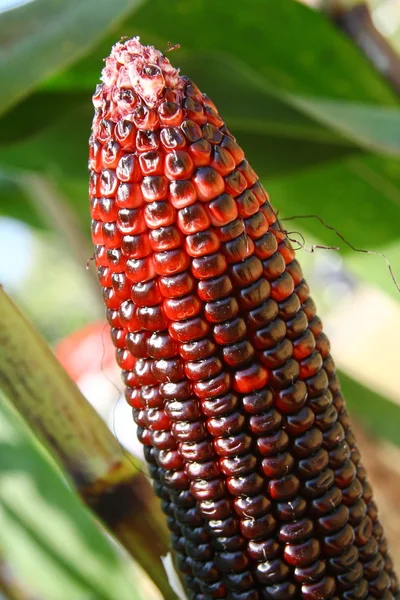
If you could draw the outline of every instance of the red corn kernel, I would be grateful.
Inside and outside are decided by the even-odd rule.
[[[141,171],[139,166],[139,162],[135,154],[131,153],[122,155],[118,163],[116,170],[116,175],[120,181],[125,182],[141,182]]]
[[[150,150],[150,151],[140,154],[139,159],[139,163],[141,171],[143,176],[152,175],[162,175],[164,171],[164,158],[163,153],[155,150]]]
[[[233,198],[227,194],[223,194],[211,202],[207,206],[208,213],[212,225],[220,227],[232,222],[238,217],[238,208]]]
[[[153,131],[139,130],[138,129],[136,137],[136,147],[139,152],[146,152],[151,151],[158,150],[159,146],[159,138],[156,132]]]
[[[188,150],[190,156],[191,156],[194,166],[197,167],[208,165],[210,161],[211,147],[210,143],[205,139],[200,139],[196,141],[189,145]],[[216,166],[212,165],[214,168]]]
[[[173,298],[186,295],[192,291],[195,287],[195,283],[193,278],[190,273],[186,272],[178,273],[178,274],[160,277],[159,282],[160,289],[164,297],[169,298]]]
[[[145,105],[142,104],[135,109],[132,114],[132,120],[138,129],[150,130],[154,130],[158,124],[158,117],[156,112],[150,109]]]
[[[168,153],[166,157],[165,168],[165,173],[168,179],[172,181],[189,179],[188,178],[192,175],[194,167],[192,160],[187,152],[180,150],[173,150],[172,152]]]
[[[246,179],[244,177],[239,171],[235,170],[229,175],[224,178],[225,182],[225,188],[227,193],[235,197],[239,195],[246,189],[247,185]]]
[[[91,210],[93,219],[99,220],[105,222],[111,221],[112,222],[116,220],[118,212],[118,208],[115,200],[110,198],[98,198],[92,197],[90,201],[91,205]]]
[[[99,189],[100,194],[106,197],[114,197],[118,183],[118,180],[115,171],[107,169],[102,171],[100,178],[100,191]]]
[[[220,242],[218,237],[216,233],[210,229],[204,232],[200,232],[187,236],[185,244],[186,250],[189,255],[193,257],[202,256],[214,253],[218,250],[220,246]]]
[[[201,311],[201,303],[196,295],[191,294],[191,295],[175,298],[171,298],[164,301],[164,309],[166,314],[169,319],[179,321],[196,316]]]
[[[155,229],[151,231],[149,236],[151,248],[155,251],[169,250],[180,247],[182,244],[183,237],[180,231],[174,224],[170,226],[163,226],[159,228]]]
[[[160,121],[163,126],[169,126],[174,127],[178,126],[182,123],[183,119],[183,112],[177,103],[168,101],[161,104],[158,110]]]
[[[183,250],[179,249],[172,250],[154,253],[153,259],[156,272],[160,275],[170,275],[175,273],[179,273],[186,270],[189,265],[189,257]]]
[[[220,174],[214,169],[210,167],[199,167],[194,176],[193,180],[197,193],[198,199],[204,202],[214,199],[224,191],[224,181]]]
[[[119,309],[119,320],[122,327],[131,332],[139,331],[141,328],[140,323],[137,317],[137,309],[135,305],[130,301],[126,299],[121,305]]]
[[[253,390],[260,389],[265,386],[268,380],[268,372],[261,366],[254,363],[252,366],[240,371],[236,372],[233,386],[235,390],[243,393],[247,393]]]
[[[118,228],[121,233],[126,234],[134,235],[144,233],[147,229],[144,217],[144,212],[140,209],[131,209],[125,208],[118,211],[117,224]]]
[[[210,225],[210,220],[203,206],[200,203],[196,202],[195,203],[185,207],[178,211],[178,225],[181,231],[186,235],[206,230]]]
[[[149,241],[149,237],[146,233],[142,233],[142,234],[134,236],[128,235],[123,236],[121,245],[122,253],[129,258],[143,258],[147,256],[151,253],[151,249]]]
[[[196,142],[202,138],[202,132],[199,126],[194,121],[189,119],[185,119],[181,125],[181,129],[187,141],[190,143]]]
[[[180,149],[186,147],[186,141],[182,132],[178,127],[167,127],[162,129],[160,135],[160,140],[163,147],[167,150]]]
[[[195,318],[180,322],[172,322],[169,326],[169,330],[172,338],[177,341],[182,342],[186,342],[203,338],[207,335],[209,328],[208,323],[199,317],[195,317]]]
[[[126,264],[126,271],[128,278],[132,281],[136,283],[147,281],[154,278],[157,274],[154,263],[153,257],[150,256],[145,258],[139,259],[129,259]]]
[[[144,177],[141,186],[142,193],[144,198],[146,202],[151,202],[166,199],[168,190],[168,183],[166,178],[162,176],[153,175]]]
[[[221,253],[214,253],[214,254],[206,256],[195,258],[192,261],[192,272],[194,276],[198,279],[207,279],[212,277],[216,277],[222,274],[226,271],[227,265],[226,261],[224,257]]]
[[[124,120],[120,120],[116,125],[115,130],[115,135],[116,139],[124,149],[126,151],[135,150],[135,142],[136,130],[132,122]]]
[[[175,209],[167,202],[153,202],[145,206],[144,211],[144,219],[148,228],[153,229],[157,229],[161,227],[166,227],[172,225],[175,221]]]

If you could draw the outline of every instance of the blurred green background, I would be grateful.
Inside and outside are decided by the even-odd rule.
[[[265,186],[282,218],[316,215],[343,236],[353,247],[384,253],[400,282],[400,95],[386,77],[388,58],[373,38],[382,35],[394,53],[400,50],[400,0],[370,0],[371,23],[356,22],[367,43],[362,51],[332,20],[332,13],[321,10],[341,6],[346,13],[361,2],[349,1],[248,0],[244,2],[205,0],[37,0],[26,2],[0,0],[0,282],[52,346],[70,341],[60,355],[81,388],[127,446],[136,453],[134,428],[118,400],[118,376],[112,364],[104,365],[103,302],[89,260],[92,254],[87,193],[87,145],[92,115],[91,95],[99,79],[103,59],[121,36],[140,35],[142,42],[166,51],[169,43],[181,45],[168,58],[213,99]],[[390,521],[396,562],[400,561],[400,515],[395,513],[396,496],[399,492],[400,392],[398,384],[400,324],[400,294],[382,256],[355,251],[315,217],[281,221],[299,245],[298,253],[332,342],[346,397],[378,486],[384,523]],[[102,535],[62,481],[61,476],[41,446],[30,436],[19,418],[2,403],[0,414],[0,581],[23,580],[26,584],[19,597],[50,600],[157,597],[142,575],[134,578],[121,553]],[[74,354],[89,336],[87,326],[98,322],[98,337],[91,341],[96,364],[75,372]],[[311,249],[316,245],[341,247],[337,250]],[[383,468],[390,468],[384,481],[378,480]],[[393,67],[400,80],[396,54]]]

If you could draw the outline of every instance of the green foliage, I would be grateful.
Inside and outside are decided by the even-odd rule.
[[[0,22],[0,36],[5,47],[0,59],[0,79],[4,85],[0,99],[0,113],[5,111],[47,77],[72,63],[91,47],[102,35],[106,28],[115,27],[124,15],[128,14],[139,1],[125,0],[115,0],[111,3],[107,0],[67,0],[35,0],[19,8],[3,13]]]
[[[134,594],[133,572],[114,544],[100,530],[87,510],[81,503],[62,477],[58,469],[4,398],[0,395],[0,545],[3,555],[12,565],[16,576],[24,582],[24,587],[35,591],[42,600],[59,600],[70,598],[77,600],[144,600],[139,591]]]

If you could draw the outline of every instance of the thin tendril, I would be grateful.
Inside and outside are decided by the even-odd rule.
[[[316,219],[327,229],[334,232],[336,236],[340,238],[346,245],[356,252],[380,256],[385,260],[392,280],[398,292],[400,292],[400,286],[396,279],[390,262],[385,254],[379,251],[370,250],[357,248],[350,242],[336,229],[324,221],[320,216],[313,214],[307,215],[296,215],[289,217],[282,218],[281,221],[285,221],[297,219]],[[334,246],[325,246],[317,244],[313,244],[309,250],[303,244],[303,249],[311,253],[317,249],[334,250],[338,250],[341,248]],[[283,230],[281,231],[287,235],[292,234],[297,232],[287,232]],[[277,217],[279,213],[275,213]],[[300,237],[304,240],[303,236]]]

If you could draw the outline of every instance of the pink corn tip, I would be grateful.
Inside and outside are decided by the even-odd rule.
[[[123,117],[131,111],[132,107],[127,101],[129,94],[134,92],[133,97],[138,96],[149,108],[154,108],[161,102],[165,89],[169,88],[177,93],[177,99],[181,99],[185,82],[179,74],[179,69],[174,68],[168,59],[158,50],[151,46],[145,46],[140,43],[139,36],[132,39],[117,43],[113,46],[111,54],[106,60],[102,75],[103,86],[101,95],[98,99],[99,104],[104,100],[114,103],[114,116]]]

